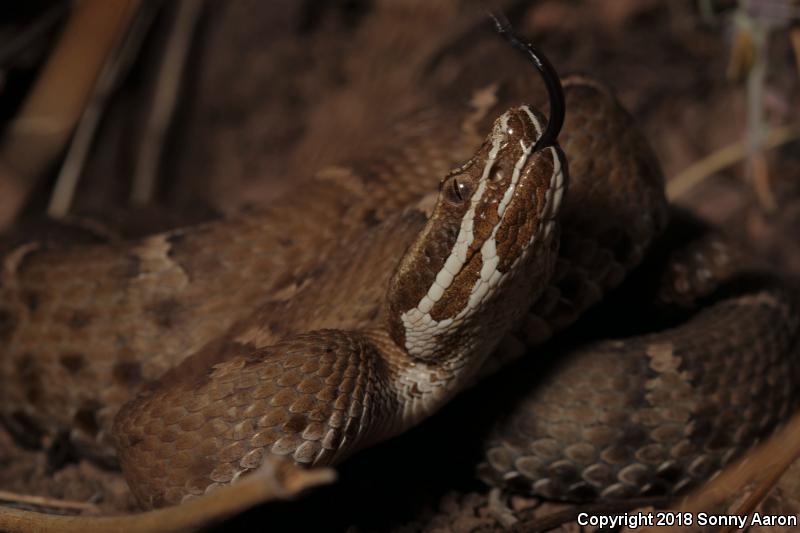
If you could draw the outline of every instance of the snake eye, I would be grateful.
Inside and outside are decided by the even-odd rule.
[[[462,180],[458,180],[454,175],[444,183],[443,192],[448,201],[454,204],[458,204],[462,203],[471,196],[471,187],[468,182]]]

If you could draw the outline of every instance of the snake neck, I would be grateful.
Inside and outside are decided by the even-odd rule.
[[[425,226],[409,246],[391,278],[386,299],[386,339],[381,342],[393,390],[399,402],[399,425],[407,427],[432,413],[473,380],[478,371],[506,333],[515,326],[548,282],[557,253],[556,221],[567,180],[566,161],[557,145],[534,152],[534,147],[543,130],[543,117],[527,105],[508,110],[498,118],[482,146],[470,160],[441,180],[438,196]]]
[[[437,411],[459,393],[474,384],[486,365],[487,361],[507,332],[512,330],[523,320],[529,306],[540,294],[546,284],[537,282],[550,279],[555,266],[559,229],[555,227],[542,236],[540,246],[547,249],[552,253],[530,253],[520,257],[519,271],[523,274],[507,278],[497,289],[497,300],[492,301],[494,309],[481,314],[484,318],[465,324],[459,342],[453,343],[446,357],[434,360],[427,360],[416,357],[395,339],[388,327],[369,331],[365,333],[379,353],[386,378],[386,387],[397,407],[379,432],[380,440],[396,435],[417,424]]]
[[[385,390],[389,392],[398,408],[384,422],[380,440],[396,435],[417,424],[437,411],[457,394],[473,382],[476,375],[484,363],[486,358],[475,353],[462,351],[445,360],[437,362],[424,361],[410,357],[404,348],[398,346],[385,329],[368,331],[366,335],[378,349],[388,385]]]

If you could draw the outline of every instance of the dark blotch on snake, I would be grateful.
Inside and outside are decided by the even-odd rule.
[[[154,323],[163,329],[167,329],[172,327],[179,321],[183,308],[181,304],[176,299],[168,298],[154,303],[148,306],[147,310],[153,319]]]
[[[59,360],[63,368],[65,368],[70,374],[74,375],[78,373],[81,369],[85,367],[86,360],[83,354],[77,353],[68,353],[60,356]]]
[[[33,355],[29,353],[24,353],[16,362],[16,369],[20,382],[24,384],[27,399],[33,404],[37,404],[41,398],[42,388],[40,373]]]
[[[97,434],[99,430],[96,413],[100,406],[99,402],[93,401],[84,402],[84,403],[74,416],[74,421],[77,428],[89,435],[93,436]]]
[[[116,363],[112,370],[112,376],[115,382],[121,385],[126,386],[136,385],[142,381],[142,371],[140,362],[130,361],[121,361]]]
[[[71,315],[67,318],[66,323],[69,328],[76,331],[84,328],[89,325],[92,319],[92,315],[86,311],[80,310],[74,310]]]
[[[22,411],[15,411],[7,418],[3,419],[4,425],[17,442],[26,447],[31,448],[40,448],[45,432],[34,419]]]
[[[39,294],[37,292],[28,290],[23,292],[22,295],[23,300],[29,312],[34,313],[39,308],[40,300]]]
[[[130,254],[125,257],[123,266],[121,270],[121,277],[125,279],[132,279],[137,277],[141,272],[141,260],[136,254]]]
[[[0,309],[0,342],[6,342],[10,340],[16,328],[17,322],[16,317],[8,310],[4,309]]]
[[[378,225],[381,221],[377,215],[377,211],[374,209],[370,209],[364,213],[364,215],[362,219],[364,223],[367,227],[373,227]]]
[[[283,247],[288,247],[286,248],[293,246],[295,243],[294,239],[291,238],[286,236],[279,236],[277,238],[279,245]]]

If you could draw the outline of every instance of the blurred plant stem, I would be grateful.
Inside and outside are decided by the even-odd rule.
[[[791,28],[790,33],[790,37],[793,49],[798,75],[800,75],[800,25],[796,25]]]
[[[26,99],[7,129],[0,145],[0,229],[6,227],[16,216],[23,204],[28,192],[62,152],[88,101],[96,80],[109,54],[125,31],[138,5],[139,0],[75,0],[62,32]]]
[[[766,77],[768,65],[768,50],[770,31],[767,21],[752,15],[750,10],[753,0],[740,0],[739,8],[734,17],[737,35],[747,35],[747,39],[742,39],[746,44],[738,47],[734,46],[731,63],[737,61],[732,58],[738,54],[747,54],[749,58],[738,61],[743,64],[746,80],[746,135],[748,175],[760,205],[768,214],[777,210],[777,203],[771,189],[767,162],[764,153],[764,145],[767,127],[764,112],[764,98]]]
[[[699,161],[695,162],[668,181],[666,189],[668,198],[672,200],[679,198],[707,178],[725,169],[746,159],[748,148],[746,142],[740,141],[722,148],[710,154]],[[771,129],[766,133],[761,149],[773,149],[800,139],[800,125],[793,124]]]
[[[157,77],[155,91],[147,117],[136,160],[131,190],[130,203],[135,206],[142,206],[151,203],[155,194],[158,172],[167,135],[173,121],[178,102],[178,97],[185,71],[185,66],[189,55],[191,43],[203,10],[204,0],[180,0],[162,58]]]
[[[765,100],[770,38],[776,28],[788,28],[797,65],[797,69],[800,74],[800,28],[790,26],[800,19],[800,5],[791,0],[741,0],[717,3],[712,0],[698,0],[697,5],[701,18],[707,22],[714,22],[717,16],[735,7],[732,16],[733,33],[730,57],[727,68],[727,78],[733,82],[743,82],[746,102],[746,119],[744,140],[718,150],[689,167],[671,180],[667,187],[669,198],[677,198],[713,174],[741,160],[745,160],[747,176],[760,206],[767,213],[774,213],[779,207],[771,186],[765,151],[798,139],[798,125],[790,124],[770,130],[765,113]]]
[[[132,514],[109,516],[63,516],[0,506],[0,530],[15,533],[47,532],[56,533],[103,533],[111,531],[130,533],[154,533],[198,531],[265,502],[277,500],[291,500],[316,487],[333,483],[336,479],[336,472],[328,468],[303,469],[284,459],[264,460],[260,467],[238,481],[218,488],[181,504]]]
[[[109,99],[138,56],[143,44],[155,18],[164,3],[160,0],[149,0],[141,5],[124,36],[107,59],[97,80],[90,99],[83,112],[71,140],[51,193],[47,211],[48,216],[55,218],[62,218],[69,214],[80,177],[83,172],[94,140]]]

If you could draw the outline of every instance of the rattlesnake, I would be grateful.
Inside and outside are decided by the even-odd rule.
[[[119,464],[143,507],[174,504],[234,480],[258,466],[267,453],[286,455],[305,465],[330,464],[418,423],[483,375],[562,330],[624,279],[668,222],[660,169],[648,146],[610,92],[597,82],[578,76],[564,80],[568,116],[558,145],[533,150],[544,128],[543,116],[526,103],[525,93],[495,89],[441,114],[419,117],[378,154],[324,170],[262,212],[157,235],[127,244],[67,247],[32,242],[5,256],[0,287],[0,404],[7,427],[40,444],[65,431],[81,453]],[[582,352],[567,369],[499,427],[486,452],[491,480],[520,485],[549,497],[621,497],[650,490],[655,475],[670,490],[680,489],[689,477],[702,477],[771,429],[796,403],[791,366],[798,326],[796,308],[782,287],[735,297],[683,329],[633,341],[618,341],[603,352]],[[729,384],[711,394],[771,410],[707,459],[705,435],[694,430],[716,415],[694,397],[698,372],[684,348],[702,329],[724,319],[733,328],[754,309],[769,316],[752,334],[771,336],[759,345],[768,357],[759,358],[752,344],[730,370],[752,365],[760,385],[740,393]],[[628,378],[608,375],[622,353],[637,372]],[[710,373],[724,367],[727,353],[711,351]],[[673,410],[675,397],[689,403]]]

